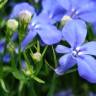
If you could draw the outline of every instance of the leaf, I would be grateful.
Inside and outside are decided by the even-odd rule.
[[[0,0],[0,9],[4,7],[4,6],[7,2],[9,0]]]
[[[9,92],[6,87],[4,82],[1,78],[0,81],[1,85],[3,89],[7,94]]]
[[[13,76],[17,79],[23,81],[27,80],[26,79],[26,78],[23,73],[17,72],[19,71],[15,71],[11,73],[13,74]]]
[[[38,82],[41,83],[43,83],[44,85],[45,81],[44,81],[39,78],[35,76],[31,76],[31,78],[32,78]]]

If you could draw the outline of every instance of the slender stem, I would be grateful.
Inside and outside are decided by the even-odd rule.
[[[43,64],[42,60],[47,50],[48,46],[46,46],[43,51],[41,58],[41,61],[37,63],[39,64],[35,64],[39,66],[37,66],[36,75],[38,75],[38,73],[39,73],[41,69]],[[38,47],[39,47],[39,46],[38,45]]]
[[[56,84],[56,74],[54,73],[53,75],[51,87],[49,91],[47,96],[53,96],[54,94],[55,89],[56,87],[55,88]],[[56,55],[54,49],[52,45],[53,57],[55,66],[56,68],[57,60]]]
[[[48,49],[48,46],[46,46],[42,54],[41,59],[43,58],[45,54],[47,49]]]

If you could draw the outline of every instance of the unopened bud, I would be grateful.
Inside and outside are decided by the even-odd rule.
[[[32,73],[28,70],[24,73],[28,76],[32,75],[30,74]]]
[[[19,14],[19,19],[21,22],[28,23],[31,21],[32,13],[31,12],[26,10],[22,10]]]
[[[41,59],[41,54],[38,52],[37,52],[33,54],[32,57],[35,61],[39,62]]]
[[[16,30],[18,27],[18,21],[14,19],[9,19],[6,24],[7,28],[12,31],[16,31]]]

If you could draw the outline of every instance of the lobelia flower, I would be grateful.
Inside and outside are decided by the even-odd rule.
[[[3,53],[4,51],[5,44],[6,42],[5,38],[4,38],[0,40],[0,53]]]
[[[29,4],[25,2],[17,4],[16,4],[13,9],[11,14],[10,18],[18,18],[22,21],[29,22],[30,21],[33,14],[35,14],[35,10],[34,7]]]
[[[63,14],[64,16],[65,12],[65,11],[63,7],[61,6],[59,5],[61,4],[58,4],[57,0],[42,0],[42,13],[46,14],[46,16],[47,14],[49,18],[53,20],[53,23],[56,23],[56,21],[60,21],[60,20]]]
[[[62,16],[62,20],[65,20],[67,18],[80,19],[85,21],[88,22],[92,23],[96,21],[96,2],[95,2],[92,0],[81,0],[83,1],[79,0],[57,0],[58,2],[61,6],[62,7],[63,7],[65,11],[66,9],[66,14],[63,14]],[[55,12],[57,13],[57,9]],[[60,11],[59,8],[58,11]]]
[[[93,41],[83,44],[87,34],[86,25],[82,20],[72,20],[68,21],[62,31],[64,39],[70,44],[71,48],[65,47],[67,46],[59,45],[56,47],[56,52],[59,53],[64,53],[65,55],[60,58],[59,61],[59,65],[55,70],[55,72],[59,75],[61,75],[66,71],[72,67],[76,64],[77,64],[79,75],[83,78],[87,80],[92,83],[96,83],[96,60],[90,55],[96,56],[96,42],[94,41]]]
[[[55,94],[54,96],[73,96],[72,90],[70,89],[66,89],[68,90],[63,90],[56,93]]]
[[[8,53],[6,53],[3,58],[3,62],[8,63],[10,62],[11,58],[10,54]]]
[[[21,49],[24,50],[27,45],[32,41],[34,37],[38,34],[40,38],[45,44],[50,45],[57,43],[61,40],[62,36],[60,31],[53,25],[52,26],[52,21],[51,23],[50,19],[48,19],[46,15],[42,14],[38,15],[40,16],[33,16],[32,20],[28,27],[29,31],[27,35],[24,39],[21,44]]]

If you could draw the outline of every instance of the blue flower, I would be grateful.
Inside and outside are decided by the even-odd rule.
[[[10,62],[11,58],[10,54],[8,53],[6,53],[3,58],[3,62],[8,63]]]
[[[16,4],[13,9],[11,14],[10,18],[15,18],[19,17],[20,13],[26,11],[32,14],[36,13],[35,12],[35,11],[34,7],[29,4],[25,2],[17,4]]]
[[[4,38],[0,40],[0,53],[3,53],[4,51],[5,44],[6,42],[5,38]]]
[[[81,19],[88,22],[95,22],[96,20],[96,3],[92,0],[81,0],[83,1],[79,0],[57,0],[58,2],[61,6],[62,7],[63,7],[65,11],[66,9],[66,14],[63,14],[62,16],[62,20],[66,18],[66,16],[70,16],[72,18],[77,19]],[[60,11],[59,8],[58,11]],[[56,11],[57,13],[57,10]]]
[[[43,0],[42,3],[42,8],[43,6],[42,13],[43,13],[47,15],[48,15],[49,18],[53,20],[53,23],[56,23],[56,21],[60,21],[60,20],[63,14],[64,16],[65,12],[65,11],[63,7],[61,6],[59,5],[61,4],[58,4],[57,0]]]
[[[12,12],[10,18],[16,18],[21,22],[24,24],[28,24],[31,20],[32,16],[35,15],[35,11],[34,7],[29,4],[25,2],[21,3],[18,4],[14,6],[16,7],[14,7]]]
[[[57,43],[61,40],[62,36],[60,31],[53,25],[52,24],[50,20],[51,19],[48,19],[46,15],[42,14],[38,15],[40,16],[34,16],[32,19],[31,23],[29,25],[28,29],[29,31],[27,35],[24,40],[23,40],[21,44],[21,48],[22,50],[25,49],[25,48],[28,44],[29,43],[33,40],[34,37],[38,34],[40,38],[45,44],[50,45]]]
[[[79,20],[71,20],[69,21],[68,21],[62,31],[64,39],[70,44],[71,48],[65,47],[67,46],[60,45],[59,44],[56,48],[57,53],[64,53],[65,55],[60,58],[59,61],[59,65],[55,70],[55,72],[59,75],[61,75],[66,71],[72,67],[76,64],[77,64],[79,75],[83,78],[89,81],[89,82],[96,83],[96,60],[90,55],[96,56],[96,42],[94,41],[93,41],[83,44],[85,40],[87,32],[86,28],[86,24],[83,21]]]
[[[68,90],[63,90],[56,93],[54,96],[73,96],[72,90],[70,89],[66,89]]]

